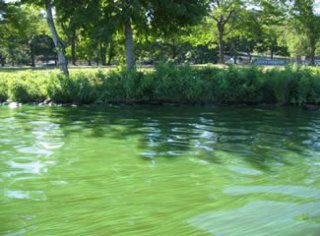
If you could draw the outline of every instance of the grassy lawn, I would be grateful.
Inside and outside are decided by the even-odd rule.
[[[10,73],[31,71],[35,73],[44,73],[46,74],[51,73],[55,74],[59,72],[59,68],[53,68],[47,67],[49,68],[41,67],[34,68],[28,67],[0,67],[0,74],[6,73]],[[75,74],[79,72],[90,72],[95,73],[99,71],[106,72],[114,71],[122,66],[69,66],[70,74]],[[201,64],[191,65],[192,68],[200,68],[198,69],[207,68],[213,68],[224,69],[230,67],[230,65],[213,64],[210,63],[206,64]],[[137,66],[137,70],[143,72],[147,72],[154,71],[155,66]],[[258,68],[265,70],[272,70],[277,69],[282,70],[286,67],[282,66],[255,66]],[[233,67],[238,68],[249,68],[255,65],[232,65]],[[312,70],[319,70],[320,72],[320,67],[312,67],[302,66],[305,68],[309,68]]]

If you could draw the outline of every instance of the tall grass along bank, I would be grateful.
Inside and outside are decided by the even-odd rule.
[[[55,71],[30,71],[9,73],[5,72],[0,73],[0,102],[11,101],[25,103],[49,100],[56,103],[74,103],[78,104],[105,103],[161,103],[165,102],[174,103],[188,103],[192,104],[201,103],[245,104],[293,104],[297,105],[310,104],[320,104],[320,69],[305,67],[290,67],[279,69],[275,68],[266,70],[257,67],[239,68],[235,67],[221,68],[195,68],[187,65],[179,66],[168,64],[159,64],[154,70],[146,71],[128,71],[124,69],[119,69],[111,71],[98,71],[84,70],[73,72],[68,78]]]

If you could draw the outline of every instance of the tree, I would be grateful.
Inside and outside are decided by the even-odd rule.
[[[63,33],[62,36],[65,36],[64,40],[65,46],[70,46],[71,64],[76,65],[77,56],[76,55],[76,46],[79,35],[80,30],[84,28],[87,32],[91,21],[97,23],[97,22],[101,14],[99,7],[98,0],[79,0],[75,2],[74,0],[55,0],[56,17],[57,25],[60,26]],[[96,9],[92,13],[91,9],[93,9],[94,4]]]
[[[41,35],[36,35],[33,37],[32,38],[30,42],[32,50],[31,56],[32,54],[34,58],[35,56],[39,57],[42,61],[46,61],[47,62],[50,60],[55,59],[56,61],[56,56],[54,42],[53,44],[52,38],[45,34],[39,34]]]
[[[242,10],[244,4],[242,0],[212,0],[211,3],[212,12],[211,17],[215,22],[217,30],[217,34],[219,53],[219,62],[220,64],[224,64],[224,58],[225,42],[224,37],[233,31],[237,27],[232,27],[226,31],[226,27],[229,22],[234,17]]]
[[[16,4],[8,3],[6,6],[5,14],[3,14],[2,20],[0,23],[0,27],[1,43],[0,41],[2,63],[4,66],[5,61],[9,61],[12,65],[21,63],[25,64],[29,64],[31,59],[31,64],[34,64],[34,60],[32,46],[31,41],[33,37],[39,33],[43,22],[39,14],[38,9],[31,7],[24,6],[20,6]]]
[[[65,76],[69,76],[68,65],[64,50],[64,47],[61,41],[57,32],[53,18],[52,11],[52,1],[50,0],[46,0],[45,5],[46,12],[47,16],[47,20],[52,36],[53,41],[55,45],[57,52],[58,61],[58,65],[60,69],[64,74]]]
[[[64,74],[64,75],[69,76],[68,66],[68,62],[66,57],[65,55],[64,46],[58,34],[54,20],[52,12],[53,5],[53,1],[51,0],[22,0],[22,3],[34,4],[45,9],[46,13],[47,22],[52,36],[53,41],[55,46],[58,59],[58,65],[60,69]]]
[[[291,10],[291,14],[293,17],[294,24],[297,32],[301,34],[305,35],[308,41],[309,54],[310,58],[310,65],[315,65],[315,57],[316,45],[320,38],[320,15],[315,12],[315,0],[294,0],[292,9]]]
[[[169,34],[179,28],[179,26],[183,26],[197,23],[201,17],[205,14],[207,5],[205,0],[191,0],[187,1],[179,0],[137,0],[131,1],[125,0],[113,1],[105,1],[104,10],[108,23],[116,26],[116,29],[122,31],[125,37],[126,64],[128,69],[131,70],[135,67],[134,42],[133,37],[135,31],[147,33],[151,29],[154,33],[165,34]]]

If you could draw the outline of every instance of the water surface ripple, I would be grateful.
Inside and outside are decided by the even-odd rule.
[[[303,111],[297,108],[235,107],[151,107],[144,106],[96,108],[92,107],[38,107],[24,106],[14,109],[0,106],[0,235],[183,235],[250,236],[276,235],[283,236],[302,235],[319,236],[320,231],[320,113]]]

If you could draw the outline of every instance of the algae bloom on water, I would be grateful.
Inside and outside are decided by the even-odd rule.
[[[0,178],[1,192],[0,235],[7,235],[191,235],[241,236],[270,235],[293,236],[306,235],[319,236],[320,230],[320,112],[308,112],[292,107],[277,107],[273,108],[236,106],[220,107],[155,107],[151,106],[87,107],[42,107],[25,105],[14,108],[0,107]]]

